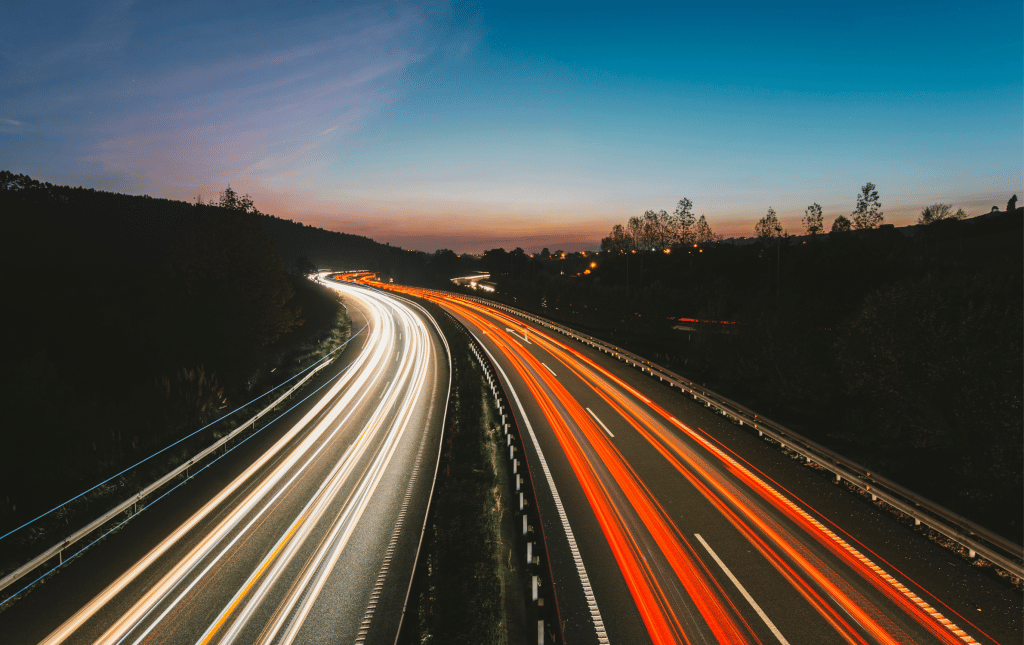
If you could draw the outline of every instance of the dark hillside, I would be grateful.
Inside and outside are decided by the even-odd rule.
[[[151,267],[167,254],[169,245],[186,231],[224,210],[217,206],[114,193],[78,187],[57,186],[0,170],[0,193],[18,200],[17,212],[24,213],[52,228],[86,240],[98,248],[115,249],[127,260],[141,267]],[[400,278],[405,282],[423,281],[431,257],[421,252],[405,250],[376,242],[367,237],[325,230],[257,212],[259,224],[276,246],[276,252],[288,270],[296,273],[315,268],[350,269],[367,269],[376,271],[384,278]]]
[[[15,525],[85,489],[265,391],[306,360],[322,339],[338,332],[340,305],[336,298],[302,277],[288,274],[258,215],[220,208],[47,185],[3,172],[0,176],[0,208],[4,230],[0,282],[5,304],[5,333],[0,339],[0,385],[5,413],[0,454],[0,529]]]

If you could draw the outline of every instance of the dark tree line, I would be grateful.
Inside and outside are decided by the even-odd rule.
[[[743,402],[806,435],[1011,538],[1020,539],[1024,442],[1021,396],[1024,391],[1022,210],[963,219],[931,206],[929,224],[899,229],[877,224],[873,186],[868,185],[857,205],[863,227],[820,235],[821,217],[816,207],[806,213],[816,233],[798,239],[784,234],[769,221],[761,238],[652,252],[575,254],[556,262],[531,259],[532,270],[499,275],[496,298],[566,323],[622,345]]]
[[[0,208],[5,243],[0,259],[0,288],[4,294],[6,331],[2,338],[0,381],[5,417],[0,464],[0,528],[25,520],[165,446],[271,386],[269,370],[287,358],[287,348],[323,332],[333,322],[338,305],[315,292],[308,281],[288,274],[259,213],[229,188],[215,205],[194,205],[48,184],[0,171]]]

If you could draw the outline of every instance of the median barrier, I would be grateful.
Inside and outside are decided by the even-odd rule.
[[[521,546],[526,552],[526,571],[531,581],[531,596],[528,607],[528,620],[535,620],[537,625],[537,644],[543,645],[547,634],[553,642],[562,642],[561,626],[557,598],[553,588],[550,592],[551,608],[549,614],[544,583],[553,579],[548,553],[546,536],[536,495],[536,491],[528,452],[519,449],[524,443],[514,414],[502,414],[502,423],[509,452],[509,465],[515,480],[515,495],[518,499],[518,511],[522,517]],[[503,412],[510,401],[489,358],[476,339],[459,320],[451,318],[466,333],[472,352],[491,384],[496,408]],[[543,544],[542,548],[534,547]]]

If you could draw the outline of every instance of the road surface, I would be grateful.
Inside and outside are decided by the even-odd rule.
[[[404,605],[434,477],[450,380],[447,352],[431,321],[402,300],[355,286],[334,284],[344,294],[354,331],[367,326],[336,364],[317,377],[321,390],[224,465],[201,474],[183,490],[153,508],[0,617],[0,643],[362,643],[394,643]]]
[[[936,546],[702,406],[596,350],[469,299],[402,288],[440,304],[466,325],[495,363],[523,437],[525,454],[537,492],[565,640],[570,643],[779,643],[784,644],[1021,642],[1021,597]]]

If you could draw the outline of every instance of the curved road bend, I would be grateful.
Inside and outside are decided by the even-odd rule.
[[[350,285],[330,284],[344,293],[355,331],[369,324],[338,361],[312,380],[326,387],[236,452],[97,547],[94,551],[0,616],[0,643],[171,643],[394,643],[409,584],[435,471],[450,380],[447,351],[430,320],[399,299]]]
[[[950,563],[955,557],[914,535],[887,517],[776,452],[702,406],[592,348],[468,299],[419,291],[415,293],[435,300],[466,324],[496,362],[524,438],[524,447],[540,504],[566,643],[746,643],[819,644],[1020,642],[1020,597],[967,565]],[[553,499],[556,491],[566,516],[563,522]],[[552,487],[538,464],[542,453]]]

